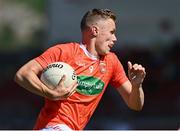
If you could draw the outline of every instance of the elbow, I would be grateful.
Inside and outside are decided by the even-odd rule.
[[[129,108],[135,111],[139,111],[138,112],[142,111],[143,107],[143,104],[138,104],[140,105],[129,105]]]
[[[142,111],[143,107],[142,105],[141,107],[137,107],[131,108],[133,110],[138,112]]]
[[[14,80],[16,83],[20,83],[18,82],[22,79],[22,75],[20,71],[17,71],[14,77]]]
[[[20,82],[23,81],[25,75],[26,76],[25,72],[20,69],[20,70],[17,71],[14,77],[14,81],[18,84],[22,83]]]

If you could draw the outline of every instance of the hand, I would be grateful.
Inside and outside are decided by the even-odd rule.
[[[128,75],[131,82],[132,86],[139,87],[140,87],[141,83],[142,84],[146,74],[145,69],[146,68],[142,67],[142,65],[137,64],[133,64],[132,66],[132,64],[129,60],[128,62]]]
[[[49,89],[51,90],[50,93],[51,94],[46,95],[49,96],[47,97],[53,100],[62,100],[67,98],[72,95],[75,91],[75,90],[78,85],[77,83],[74,84],[68,87],[66,87],[64,86],[65,76],[63,76],[59,83],[57,87],[53,89]]]

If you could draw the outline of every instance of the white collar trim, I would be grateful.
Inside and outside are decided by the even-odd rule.
[[[98,60],[98,57],[91,54],[82,43],[80,43],[80,47],[84,52],[87,56],[93,60]]]

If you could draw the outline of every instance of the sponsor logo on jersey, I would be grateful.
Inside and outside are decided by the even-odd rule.
[[[82,94],[89,95],[93,95],[100,94],[104,88],[104,82],[101,80],[97,78],[90,76],[79,76],[77,77],[78,81],[78,86],[76,90],[78,92]]]

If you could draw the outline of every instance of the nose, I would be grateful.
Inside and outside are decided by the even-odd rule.
[[[117,41],[117,38],[115,34],[113,34],[113,40],[112,38],[113,42],[115,42]]]

